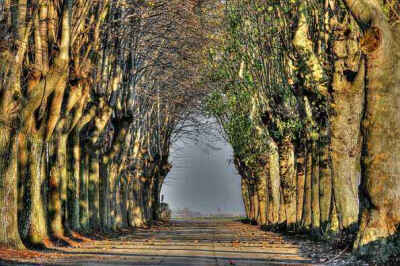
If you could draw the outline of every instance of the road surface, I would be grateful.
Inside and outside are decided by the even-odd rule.
[[[172,221],[169,226],[156,226],[149,229],[140,229],[125,235],[121,235],[113,239],[90,241],[80,243],[79,247],[58,248],[54,251],[39,253],[42,255],[36,257],[13,259],[19,261],[20,265],[29,265],[21,263],[33,262],[42,265],[88,265],[92,266],[115,265],[219,265],[310,265],[312,260],[301,254],[299,247],[292,241],[285,240],[281,235],[269,232],[260,231],[257,227],[233,221],[215,221],[210,220],[198,221]]]

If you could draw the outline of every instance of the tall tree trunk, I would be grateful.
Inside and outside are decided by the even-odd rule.
[[[294,155],[294,147],[289,137],[285,137],[282,144],[280,146],[280,165],[281,183],[283,194],[284,203],[284,207],[286,211],[286,221],[288,226],[294,226],[296,223],[296,177]]]
[[[106,231],[110,230],[109,215],[109,200],[110,196],[109,185],[110,180],[109,179],[109,169],[108,165],[104,163],[100,163],[100,215],[102,230]]]
[[[53,142],[51,152],[50,172],[49,181],[50,186],[49,201],[49,207],[50,230],[51,236],[57,239],[63,239],[65,234],[69,228],[67,221],[67,190],[68,182],[67,159],[67,144],[68,136],[59,132],[53,138]]]
[[[117,208],[116,203],[119,191],[118,188],[118,175],[117,166],[115,162],[113,162],[108,169],[109,169],[108,177],[109,179],[108,183],[109,187],[108,189],[109,191],[109,199],[107,203],[108,207],[109,215],[108,213],[109,219],[109,223],[110,229],[114,230],[115,232],[117,229]]]
[[[251,183],[249,181],[249,221],[252,222],[254,221],[255,215],[254,208],[253,195],[253,191]]]
[[[392,250],[388,250],[386,245],[388,237],[396,233],[397,227],[400,223],[400,199],[399,195],[400,187],[400,143],[398,139],[400,132],[400,114],[398,109],[400,100],[400,44],[399,40],[400,32],[397,25],[391,26],[383,12],[378,1],[374,0],[363,1],[345,0],[348,6],[359,23],[366,30],[361,42],[363,51],[367,56],[367,71],[368,83],[366,95],[366,107],[363,125],[364,134],[363,171],[362,189],[363,207],[359,232],[354,246],[363,254],[372,256],[377,253],[387,256]]]
[[[28,239],[28,234],[30,225],[29,220],[29,206],[30,198],[28,185],[29,179],[29,171],[28,167],[29,163],[29,152],[27,148],[27,138],[25,134],[18,134],[18,172],[19,176],[18,192],[19,196],[18,201],[18,222],[20,235],[21,239],[26,240]]]
[[[272,196],[271,201],[272,206],[271,210],[272,214],[271,221],[272,224],[277,224],[279,220],[279,215],[281,198],[280,185],[280,175],[279,158],[278,147],[275,142],[271,138],[270,142],[269,166],[269,175],[270,179],[268,183],[269,183],[269,190]]]
[[[130,212],[130,220],[131,226],[136,227],[143,227],[144,225],[144,220],[142,206],[142,195],[141,187],[142,187],[140,178],[139,176],[135,176],[132,181],[131,185],[132,195],[131,193]]]
[[[68,213],[69,223],[72,230],[76,231],[80,231],[81,228],[79,219],[80,215],[80,211],[85,211],[84,208],[80,208],[79,204],[80,198],[80,192],[81,186],[80,177],[82,169],[81,168],[81,152],[80,147],[79,132],[75,131],[71,135],[69,140],[69,144],[68,167],[69,178],[68,183]]]
[[[259,204],[259,213],[258,224],[261,225],[266,225],[267,223],[266,209],[267,199],[267,194],[266,196],[267,190],[267,182],[265,172],[264,174],[262,170],[261,172],[257,174],[256,187]]]
[[[250,203],[250,222],[255,223],[257,218],[258,210],[256,207],[256,201],[257,201],[256,197],[257,197],[255,188],[254,187],[253,181],[250,181],[249,189]]]
[[[54,142],[50,144],[50,148],[49,150],[50,156],[49,169],[49,185],[48,206],[48,210],[49,224],[50,234],[55,237],[60,237],[64,235],[62,220],[63,213],[62,213],[61,190],[61,174],[60,167],[57,162],[57,151],[59,144],[59,138],[54,137]]]
[[[89,173],[89,206],[90,222],[90,226],[91,230],[96,231],[100,229],[101,222],[100,219],[100,184],[99,161],[99,156],[97,150],[91,154],[86,151],[85,156],[85,160],[83,161],[85,164],[85,169],[87,169]]]
[[[129,176],[128,191],[128,225],[131,227],[135,227],[135,196],[134,187],[135,185],[134,176]]]
[[[334,30],[335,40],[332,45],[335,60],[333,63],[334,70],[332,84],[332,97],[330,121],[331,133],[331,138],[330,149],[332,162],[333,180],[333,189],[335,194],[336,204],[336,208],[338,215],[341,229],[350,229],[355,228],[358,222],[359,210],[358,187],[360,183],[361,175],[361,161],[360,161],[362,141],[361,134],[361,121],[363,113],[365,94],[365,63],[359,52],[359,30],[354,20],[348,14],[342,23],[335,25]],[[335,21],[330,23],[338,22],[334,16]]]
[[[312,191],[311,200],[312,222],[312,228],[317,232],[320,228],[320,182],[319,177],[320,179],[319,166],[319,150],[316,142],[313,142],[312,145],[312,181],[311,179],[312,185],[311,189]]]
[[[45,158],[45,146],[42,141],[32,138],[28,138],[27,142],[29,153],[28,163],[29,179],[27,186],[27,192],[29,196],[29,205],[28,209],[29,215],[28,224],[29,222],[28,240],[31,245],[35,247],[44,247],[49,237],[47,229],[47,216],[46,205],[47,184]]]
[[[336,205],[334,196],[332,193],[332,199],[331,203],[332,203],[330,215],[329,222],[329,226],[328,230],[331,232],[337,234],[335,233],[339,232],[340,227],[339,224],[339,220],[338,215],[336,209]]]
[[[311,207],[312,209],[312,171],[313,167],[312,154],[311,149],[307,149],[306,154],[306,162],[305,177],[304,194],[303,213],[302,222],[302,226],[307,229],[311,229],[312,219],[312,212]]]
[[[113,228],[114,230],[118,230],[122,228],[123,226],[123,218],[121,206],[122,202],[122,193],[123,191],[121,182],[121,178],[120,175],[117,179],[115,189],[115,197],[114,201],[115,201],[113,205],[115,210],[114,212],[115,214]]]
[[[284,195],[282,187],[280,189],[280,206],[279,213],[278,224],[281,225],[285,226],[286,224],[287,219],[286,212],[286,208],[284,199]]]
[[[82,168],[77,172],[78,176],[76,176],[80,185],[77,188],[77,193],[79,193],[79,197],[76,200],[80,202],[78,206],[79,210],[78,222],[82,231],[86,232],[92,229],[90,226],[90,200],[89,202],[90,196],[90,180],[91,176],[90,163],[90,157],[89,153],[85,153],[83,157],[79,152],[79,147],[75,146],[76,152],[76,156],[81,158],[81,161],[78,162]],[[79,145],[79,136],[74,142],[74,145]],[[92,202],[93,205],[99,202]],[[92,200],[96,200],[94,197]],[[97,198],[98,201],[98,195]],[[75,203],[78,204],[78,202]]]
[[[62,215],[62,221],[64,229],[64,233],[67,233],[69,236],[71,232],[70,233],[71,228],[68,221],[68,209],[67,205],[68,195],[68,181],[69,177],[67,167],[67,149],[68,135],[64,133],[61,137],[59,144],[57,157],[59,161],[60,170],[61,178],[60,177],[61,185],[61,191]]]
[[[150,223],[153,222],[153,214],[152,216],[154,205],[154,201],[155,199],[154,194],[155,196],[154,192],[155,180],[154,182],[155,177],[154,176],[154,172],[153,172],[151,177],[150,178],[148,190],[148,201],[147,206],[148,210],[147,211],[148,215],[148,219]]]
[[[297,190],[296,211],[296,218],[297,224],[299,224],[300,226],[303,216],[304,201],[305,189],[305,179],[306,171],[305,166],[306,162],[305,153],[304,147],[299,147],[296,154],[297,154],[296,164],[297,186]]]
[[[249,191],[249,187],[248,182],[245,177],[242,176],[241,181],[241,189],[243,202],[245,210],[246,216],[249,220],[250,218],[250,202]]]
[[[271,197],[269,187],[270,178],[269,173],[270,175],[269,168],[269,164],[268,157],[263,168],[263,173],[265,176],[265,198],[266,203],[265,204],[266,225],[270,224],[270,214],[271,202]]]
[[[128,225],[128,201],[128,183],[125,176],[122,178],[121,179],[121,198],[120,202],[121,216],[121,220],[120,227],[122,228],[126,228]]]
[[[154,220],[157,221],[159,220],[160,206],[160,195],[161,191],[159,190],[160,188],[160,170],[157,169],[156,174],[154,178],[153,200],[153,213],[152,215]]]
[[[273,221],[274,213],[274,209],[273,202],[274,204],[272,190],[271,186],[270,167],[270,162],[269,159],[266,165],[265,164],[265,168],[267,179],[267,195],[268,199],[267,214],[268,225],[272,225],[276,222]]]
[[[320,145],[319,172],[319,179],[320,204],[319,202],[320,208],[320,219],[323,232],[326,230],[329,223],[331,209],[332,207],[332,175],[331,166],[329,158],[329,143],[322,141],[329,138],[327,132],[324,132],[320,141]]]
[[[26,180],[18,179],[18,157],[21,155],[17,152],[19,147],[18,140],[19,140],[17,124],[15,119],[15,115],[20,109],[18,108],[21,97],[15,97],[21,90],[21,78],[22,68],[28,44],[28,39],[30,31],[29,21],[26,17],[27,9],[27,0],[19,1],[18,3],[7,0],[3,4],[3,29],[9,29],[11,34],[15,37],[14,41],[5,39],[5,44],[9,43],[12,50],[7,47],[2,49],[0,56],[1,65],[0,70],[0,115],[1,119],[0,126],[0,230],[0,245],[9,248],[24,249],[19,230],[19,222],[23,220],[17,215],[23,212],[27,216],[26,209],[22,209],[21,203],[18,203],[18,199],[23,199],[27,182],[21,183]],[[28,162],[27,153],[22,153],[21,156],[25,156],[24,159]],[[27,173],[26,169],[23,169],[23,174]],[[18,192],[18,187],[23,188]],[[25,227],[27,235],[27,223]]]
[[[17,144],[18,137],[13,129],[9,128],[6,126],[0,125],[0,245],[8,248],[19,249],[24,249],[24,246],[21,240],[18,229],[18,195],[17,188],[18,184],[17,173],[17,154],[18,142]]]

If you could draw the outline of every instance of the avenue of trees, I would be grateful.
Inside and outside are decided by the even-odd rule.
[[[11,248],[39,248],[67,242],[80,234],[117,230],[129,227],[142,227],[160,218],[160,189],[171,166],[168,162],[169,148],[174,134],[179,134],[179,123],[196,107],[203,92],[196,88],[198,58],[195,52],[200,50],[203,43],[200,21],[196,15],[197,1],[162,0],[158,1],[121,0],[0,0],[0,246]]]
[[[206,84],[214,90],[207,99],[207,107],[211,114],[217,117],[224,135],[233,148],[235,165],[242,178],[242,195],[248,219],[268,229],[305,232],[327,239],[334,237],[341,238],[359,254],[384,260],[393,255],[398,254],[399,246],[397,234],[400,221],[400,53],[400,5],[399,1],[357,0],[291,0],[271,1],[249,0],[231,0],[221,5],[220,11],[224,18],[214,36],[214,46],[209,49]]]
[[[248,220],[266,229],[301,232],[325,239],[341,239],[359,254],[384,260],[400,252],[398,229],[400,222],[400,21],[400,4],[398,0],[40,0],[0,0],[0,246],[14,249],[39,248],[68,243],[81,236],[133,227],[144,227],[168,214],[160,211],[168,208],[160,203],[160,191],[165,178],[172,166],[168,161],[170,145],[176,138],[189,133],[203,107],[219,121],[223,135],[233,148],[235,165],[242,178],[242,196]]]

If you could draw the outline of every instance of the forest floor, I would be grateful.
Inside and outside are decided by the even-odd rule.
[[[258,227],[231,220],[198,220],[194,221],[186,220],[176,220],[160,226],[153,226],[149,229],[143,229],[111,235],[94,240],[88,240],[81,242],[73,247],[59,247],[46,251],[22,251],[0,250],[0,265],[138,265],[224,265],[365,265],[353,257],[345,250],[341,251],[334,249],[325,244],[319,244],[310,240],[290,237],[276,233],[261,231]]]

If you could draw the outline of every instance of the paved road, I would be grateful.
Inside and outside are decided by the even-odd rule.
[[[137,231],[128,235],[120,236],[113,240],[82,242],[80,248],[59,248],[56,256],[48,255],[44,258],[33,259],[37,262],[53,265],[182,265],[274,265],[309,265],[311,260],[300,255],[298,246],[284,240],[280,235],[268,232],[263,232],[255,227],[232,221],[172,221],[171,226],[158,226],[151,229]]]

